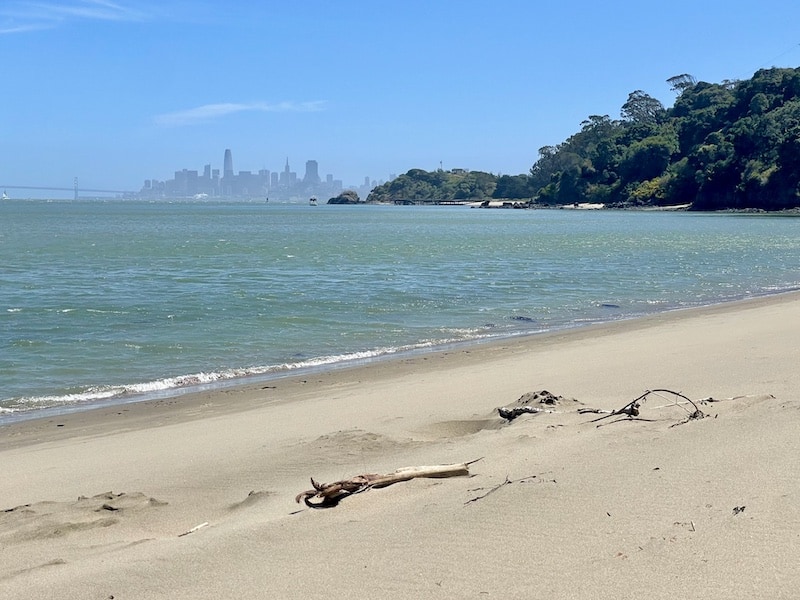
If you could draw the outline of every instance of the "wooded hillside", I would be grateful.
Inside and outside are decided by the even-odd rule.
[[[559,145],[543,147],[528,174],[513,176],[462,170],[428,172],[417,168],[373,190],[367,202],[441,201],[462,199],[483,200],[491,198],[526,199],[538,205],[563,205],[577,203],[600,203],[613,207],[666,206],[688,204],[695,210],[750,209],[776,210],[800,207],[800,69],[777,68],[760,70],[749,80],[716,83],[698,82],[688,73],[667,80],[676,94],[675,106],[668,108],[640,89],[630,93],[618,119],[593,114],[581,124],[581,129]]]

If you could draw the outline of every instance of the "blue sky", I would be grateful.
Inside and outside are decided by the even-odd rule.
[[[749,78],[759,67],[800,67],[800,1],[672,0],[667,2],[558,0],[451,0],[325,0],[247,2],[235,0],[0,0],[0,44],[2,95],[0,106],[0,184],[70,186],[77,175],[82,187],[139,190],[145,178],[170,179],[178,169],[222,168],[224,149],[232,149],[235,170],[282,170],[286,159],[302,177],[306,159],[317,159],[321,176],[329,173],[349,184],[360,184],[366,176],[379,181],[411,169],[462,168],[505,174],[526,173],[537,158],[539,147],[564,142],[590,114],[617,117],[629,93],[640,88],[670,107],[675,99],[665,79],[685,72],[707,82]]]

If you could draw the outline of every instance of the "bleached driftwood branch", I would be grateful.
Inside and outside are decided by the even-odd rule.
[[[320,483],[311,478],[313,489],[302,492],[295,497],[297,503],[303,502],[311,508],[326,508],[334,506],[345,497],[374,488],[386,487],[395,483],[406,481],[416,478],[443,478],[469,475],[469,465],[480,459],[464,463],[441,465],[405,467],[388,474],[362,474],[351,478],[330,483]]]
[[[668,405],[657,407],[662,409],[666,406],[678,406],[689,403],[694,409],[694,411],[687,411],[688,415],[682,423],[697,419],[702,419],[705,415],[699,408],[695,402],[682,393],[667,389],[654,389],[645,391],[645,392],[619,409],[609,411],[586,409],[579,410],[580,413],[588,412],[601,413],[607,413],[603,416],[595,419],[589,422],[597,422],[611,417],[625,415],[629,420],[634,419],[647,420],[640,417],[640,410],[642,403],[646,401],[651,394],[664,397],[662,394],[671,394],[675,401]],[[685,402],[679,402],[678,399],[683,399]]]
[[[193,533],[209,525],[209,523],[208,522],[204,522],[178,535],[178,537],[182,537]]]

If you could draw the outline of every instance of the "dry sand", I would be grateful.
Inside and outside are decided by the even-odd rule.
[[[800,295],[796,293],[551,334],[158,401],[117,406],[0,427],[0,598],[66,599],[389,598],[797,598],[800,583]],[[409,466],[466,462],[477,458],[468,477],[413,480],[351,496],[334,508],[316,511],[294,503],[295,494],[309,488],[309,476],[325,482]],[[653,387],[677,390],[695,401],[710,397],[722,401],[699,404],[706,418],[684,422],[691,405],[674,405],[669,395],[648,397],[637,419],[579,412],[578,408],[617,409]],[[513,405],[524,393],[543,390],[566,397],[549,412],[522,416],[508,424],[497,416],[497,407]]]

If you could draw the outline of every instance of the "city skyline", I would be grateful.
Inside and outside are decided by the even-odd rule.
[[[260,198],[271,197],[276,200],[287,200],[304,196],[334,197],[346,189],[356,190],[360,196],[365,196],[371,188],[384,182],[378,180],[372,180],[366,175],[362,183],[345,185],[341,179],[335,179],[333,174],[326,174],[324,180],[319,174],[319,162],[313,159],[306,160],[304,176],[298,177],[298,172],[291,169],[289,157],[286,157],[282,171],[274,171],[264,168],[254,172],[250,170],[236,170],[232,149],[226,148],[223,155],[222,170],[213,167],[213,163],[205,163],[202,171],[184,168],[174,172],[173,179],[145,179],[142,188],[135,192],[137,196],[151,199],[196,197],[243,198]]]

